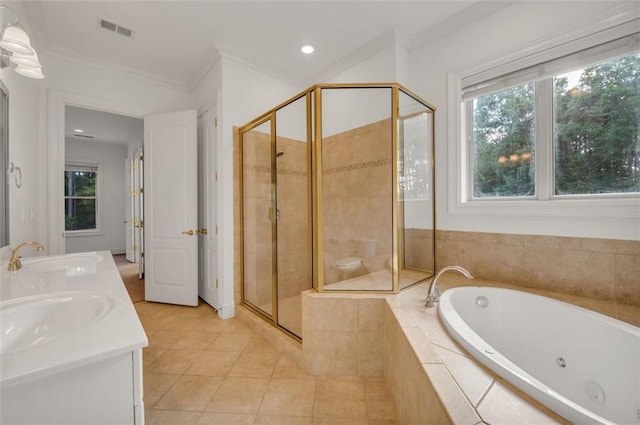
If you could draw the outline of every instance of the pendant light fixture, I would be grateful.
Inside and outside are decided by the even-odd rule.
[[[12,61],[16,66],[14,70],[19,74],[30,78],[39,79],[43,79],[44,75],[35,49],[31,46],[31,42],[29,36],[20,24],[20,18],[17,12],[6,6],[0,5],[0,11],[8,11],[15,15],[16,20],[2,25],[0,29],[0,68],[6,68]]]

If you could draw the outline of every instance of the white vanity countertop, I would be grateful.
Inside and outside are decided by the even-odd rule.
[[[88,364],[148,346],[147,338],[110,252],[103,251],[60,256],[36,257],[22,260],[23,269],[13,272],[6,271],[6,262],[2,262],[2,273],[0,281],[0,308],[3,312],[14,311],[14,319],[8,314],[3,318],[0,346],[5,345],[0,352],[0,389]],[[24,328],[25,341],[11,336],[12,328]],[[17,342],[17,348],[11,350],[6,347]]]

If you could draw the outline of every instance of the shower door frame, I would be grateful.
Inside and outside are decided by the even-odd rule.
[[[315,140],[313,151],[314,158],[312,172],[314,178],[312,182],[313,192],[313,249],[312,254],[314,280],[313,287],[319,292],[329,293],[360,294],[370,294],[374,293],[391,294],[399,293],[401,289],[416,285],[434,276],[435,272],[436,209],[435,204],[435,150],[435,107],[398,83],[332,83],[316,84],[307,90],[314,93],[314,125],[313,129]],[[392,260],[393,269],[392,278],[392,288],[387,290],[333,290],[325,289],[324,274],[324,232],[322,212],[323,212],[323,184],[322,149],[323,145],[322,124],[322,89],[391,89],[391,110],[390,117],[392,128],[392,157],[391,161],[392,171]],[[404,230],[404,202],[400,203],[398,197],[399,191],[398,158],[400,109],[400,92],[429,109],[432,115],[431,135],[431,164],[432,198],[433,236],[432,247],[434,270],[431,274],[405,287],[401,288],[400,283],[400,265],[406,270],[404,262]]]
[[[303,98],[306,100],[307,157],[308,287],[319,292],[342,293],[374,293],[391,294],[400,293],[400,266],[405,267],[403,258],[404,252],[403,230],[404,226],[404,204],[399,201],[398,157],[400,108],[400,92],[424,106],[433,115],[430,129],[431,145],[431,162],[430,167],[431,181],[433,238],[432,243],[433,262],[435,271],[436,210],[435,203],[435,107],[398,83],[329,83],[314,85],[249,122],[238,129],[239,151],[239,174],[240,252],[239,259],[241,267],[240,279],[241,303],[299,342],[302,338],[280,325],[278,321],[278,245],[276,213],[277,209],[277,165],[276,161],[277,127],[276,115],[279,110]],[[392,171],[392,259],[393,269],[391,290],[328,290],[324,288],[323,220],[322,155],[322,89],[370,89],[382,88],[391,90],[391,106],[390,117],[391,121]],[[245,295],[244,220],[244,161],[243,154],[244,134],[270,120],[271,171],[272,273],[272,311],[270,315],[246,299]],[[432,277],[434,273],[408,285],[412,286]]]
[[[308,288],[313,289],[313,253],[312,180],[312,141],[313,137],[311,116],[312,112],[312,90],[305,90],[248,123],[238,129],[239,182],[240,244],[240,254],[239,259],[241,266],[240,283],[242,304],[259,315],[297,341],[301,341],[301,335],[296,334],[279,323],[278,306],[278,254],[277,205],[277,163],[276,159],[277,147],[277,122],[276,115],[279,110],[303,98],[305,99],[306,116],[307,172],[307,211],[308,247],[307,270]],[[272,290],[270,315],[262,309],[249,301],[245,296],[245,278],[244,243],[245,239],[244,228],[244,134],[270,121],[270,158],[271,188],[270,193],[271,201],[270,214],[272,238],[271,273]]]

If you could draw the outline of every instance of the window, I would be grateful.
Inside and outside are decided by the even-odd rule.
[[[65,231],[76,231],[97,230],[97,190],[98,166],[91,166],[72,164],[66,164],[65,169]]]
[[[640,53],[638,53],[554,77],[554,110],[555,195],[568,195],[614,193],[640,192]]]
[[[546,199],[563,197],[640,194],[640,57],[637,33],[571,53],[564,52],[562,56],[543,60],[489,79],[474,75],[462,81],[465,130],[469,163],[468,199]],[[550,172],[537,172],[540,168]]]
[[[431,185],[431,136],[432,126],[431,122],[432,116],[429,112],[418,112],[405,117],[400,117],[400,147],[399,174],[400,195],[404,201],[415,200],[430,201]]]
[[[527,84],[472,99],[473,115],[472,119],[473,149],[473,196],[477,198],[486,197],[515,196],[531,196],[535,194],[535,168],[534,164],[535,136],[534,84]]]

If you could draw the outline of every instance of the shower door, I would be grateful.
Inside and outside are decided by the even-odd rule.
[[[306,123],[311,101],[311,94],[296,99],[240,129],[241,202],[243,267],[242,274],[242,299],[243,303],[269,319],[274,324],[300,339],[302,333],[301,292],[311,288],[311,222],[310,171],[311,152],[309,140],[311,132]]]
[[[276,265],[274,263],[275,239],[275,223],[276,211],[273,207],[273,203],[275,187],[273,183],[274,169],[272,165],[272,133],[273,120],[269,118],[261,121],[249,130],[242,133],[240,140],[241,157],[242,213],[243,272],[242,293],[243,301],[270,318],[274,318],[275,276]]]
[[[311,265],[310,248],[311,235],[310,216],[311,205],[310,192],[310,132],[307,128],[307,111],[310,106],[310,94],[299,98],[276,111],[275,165],[276,169],[275,177],[276,241],[277,268],[276,272],[277,314],[276,320],[278,325],[298,337],[302,337],[302,325],[301,292],[311,288],[310,263]]]

